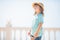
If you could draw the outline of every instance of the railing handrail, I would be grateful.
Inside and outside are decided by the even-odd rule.
[[[4,31],[3,30],[5,31],[7,29],[11,29],[18,30],[16,29],[21,30],[28,30],[32,28],[30,27],[0,27],[0,31]],[[50,31],[55,30],[56,31],[60,31],[60,28],[42,28],[45,30],[49,30]]]

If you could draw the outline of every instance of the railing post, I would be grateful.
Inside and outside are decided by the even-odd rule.
[[[6,40],[11,40],[11,32],[10,28],[5,28],[7,29],[6,32]]]
[[[22,40],[22,36],[21,38],[22,34],[22,30],[20,30],[20,40]]]
[[[16,31],[17,30],[14,30],[14,40],[17,40],[15,39]]]
[[[9,21],[8,24],[7,24],[5,29],[6,31],[6,40],[11,40],[11,23]]]
[[[54,31],[54,40],[56,40],[56,31]]]
[[[50,40],[50,30],[48,30],[48,40]]]
[[[43,40],[45,40],[45,29],[43,32]]]
[[[1,30],[0,32],[0,40],[1,40]]]

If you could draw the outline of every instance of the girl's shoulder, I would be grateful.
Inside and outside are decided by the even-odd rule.
[[[38,14],[38,17],[43,17],[43,14],[39,13],[41,14]]]

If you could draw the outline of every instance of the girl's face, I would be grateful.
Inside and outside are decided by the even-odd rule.
[[[40,11],[40,7],[37,5],[35,5],[34,8],[35,12],[39,12]]]

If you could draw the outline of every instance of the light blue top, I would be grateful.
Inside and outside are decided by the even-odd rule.
[[[31,35],[35,36],[34,35],[34,32],[35,34],[37,27],[38,29],[38,24],[41,23],[43,23],[43,15],[40,13],[35,15],[34,16],[32,23],[32,28]],[[42,36],[43,32],[43,29],[41,28],[39,33],[38,36]]]

